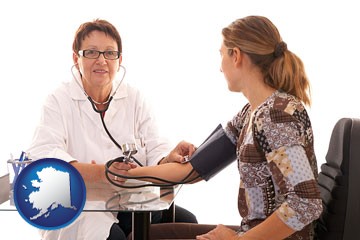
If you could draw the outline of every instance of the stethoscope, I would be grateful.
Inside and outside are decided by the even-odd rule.
[[[78,65],[76,64],[71,67],[71,72],[74,79],[77,84],[91,104],[94,111],[99,113],[103,126],[107,134],[112,141],[125,155],[109,161],[105,164],[105,175],[109,182],[116,186],[124,188],[136,188],[152,186],[159,186],[163,187],[176,185],[181,184],[189,183],[199,178],[199,176],[189,179],[194,170],[190,171],[190,172],[183,180],[179,182],[171,181],[164,179],[151,176],[145,176],[131,177],[124,175],[119,174],[114,172],[109,169],[111,165],[116,162],[129,162],[133,161],[137,163],[140,167],[144,166],[134,157],[131,155],[136,153],[136,151],[125,151],[120,145],[113,137],[109,131],[105,123],[104,118],[104,114],[108,109],[111,102],[114,96],[121,85],[123,81],[126,74],[126,68],[120,64],[119,67],[123,69],[124,72],[119,83],[115,89],[115,91],[109,96],[108,100],[102,103],[99,103],[95,101],[88,95],[76,76],[73,69]],[[115,179],[109,178],[109,173],[117,178],[130,179],[153,179],[164,183],[159,184],[153,183],[135,185],[131,185],[133,186],[119,184]],[[107,106],[102,110],[97,109],[96,104],[102,104]],[[81,71],[77,68],[80,76],[82,76]]]
[[[83,87],[78,80],[78,79],[74,73],[74,67],[75,67],[79,64],[74,64],[71,68],[71,72],[73,77],[75,81],[82,91],[87,98],[90,102],[95,112],[96,112],[102,115],[107,111],[111,101],[112,101],[113,97],[114,96],[121,85],[125,77],[126,73],[126,69],[124,66],[120,65],[118,66],[123,69],[124,72],[119,83],[115,89],[115,90],[109,97],[106,101],[101,103],[97,102],[94,100],[88,95]],[[95,104],[98,104],[105,105],[105,107],[103,110],[99,110],[96,106]],[[78,71],[80,76],[82,76],[82,75],[79,69],[77,68],[76,68]]]
[[[104,129],[111,140],[120,150],[124,152],[124,150],[120,145],[113,137],[109,131],[105,123],[104,118],[104,114],[108,109],[111,102],[117,91],[121,85],[125,77],[126,73],[126,69],[124,66],[120,65],[118,66],[123,69],[123,74],[120,81],[114,91],[105,102],[101,103],[97,102],[90,97],[86,92],[82,85],[79,81],[78,78],[74,72],[74,67],[78,66],[76,64],[71,67],[71,72],[74,79],[77,84],[91,104],[93,109],[96,113],[99,113]],[[124,160],[136,162],[139,166],[143,166],[137,159],[132,156],[127,157],[125,155],[122,159],[118,159],[120,162],[120,160],[124,161]],[[99,110],[96,106],[96,104],[101,104],[105,106],[104,110]],[[76,68],[78,71],[80,76],[83,76],[78,68]]]

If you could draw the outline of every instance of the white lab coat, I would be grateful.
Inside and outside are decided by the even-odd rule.
[[[73,78],[72,82],[67,82],[62,85],[52,94],[48,97],[44,105],[40,122],[35,132],[33,141],[28,151],[33,159],[38,159],[48,157],[57,158],[67,161],[76,160],[80,162],[89,163],[94,159],[98,164],[105,163],[111,159],[122,156],[122,152],[110,139],[104,129],[101,120],[100,115],[93,110],[92,106],[82,90]],[[169,152],[172,146],[164,139],[160,138],[154,117],[145,99],[138,90],[123,82],[110,104],[104,118],[107,128],[114,138],[120,145],[126,143],[136,143],[138,151],[135,157],[144,165],[154,165]],[[51,231],[40,231],[43,239],[60,240],[78,240],[82,239],[91,240],[102,240],[108,237],[111,225],[118,220],[113,214],[97,212],[83,213],[71,224],[59,230]],[[113,91],[117,86],[118,82],[114,82]]]

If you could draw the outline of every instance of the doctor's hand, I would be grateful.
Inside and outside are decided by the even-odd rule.
[[[127,171],[129,170],[137,167],[137,165],[133,163],[117,162],[113,162],[109,168],[110,171],[118,175],[128,176],[129,175]],[[125,178],[119,177],[115,175],[109,173],[109,177],[114,181],[119,183],[120,184],[124,183],[127,179]]]
[[[182,141],[177,144],[177,145],[167,156],[160,161],[160,164],[174,162],[178,162],[180,163],[186,161],[186,159],[191,157],[195,151],[196,149],[196,147],[192,144],[188,142],[184,141]]]

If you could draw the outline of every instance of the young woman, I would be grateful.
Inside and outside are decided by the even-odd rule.
[[[274,24],[267,17],[257,16],[249,16],[233,22],[222,30],[223,39],[220,50],[221,60],[221,67],[230,91],[242,93],[249,101],[234,118],[229,121],[225,129],[226,137],[234,144],[233,152],[236,156],[240,177],[238,207],[242,220],[239,226],[184,224],[169,224],[153,225],[151,229],[151,238],[156,239],[222,239],[226,240],[237,239],[264,239],[268,240],[283,239],[313,239],[314,233],[313,223],[322,212],[322,205],[317,185],[317,165],[315,156],[311,123],[304,105],[310,105],[309,84],[302,61],[288,49]],[[128,173],[133,176],[159,176],[169,180],[180,181],[193,170],[192,178],[199,174],[201,178],[208,180],[207,173],[213,169],[203,170],[209,159],[203,159],[203,164],[199,164],[200,158],[193,162],[197,153],[195,150],[194,157],[189,163],[182,164],[174,163],[154,167],[130,169]],[[218,164],[211,164],[215,168],[223,163],[224,159],[218,158]],[[193,155],[191,151],[182,153]],[[207,154],[211,159],[214,154]]]

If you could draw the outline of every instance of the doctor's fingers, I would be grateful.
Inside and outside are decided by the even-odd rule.
[[[124,170],[126,171],[135,167],[133,166],[134,164],[122,162],[114,162],[111,166],[111,168],[113,168],[117,170]]]
[[[110,170],[116,175],[113,175],[113,180],[115,181],[124,183],[127,179],[126,176],[130,175],[128,174],[128,170],[116,169],[115,168]]]
[[[127,180],[126,176],[128,176],[128,170],[137,167],[137,165],[133,163],[115,162],[109,168],[109,170],[113,173],[113,179],[115,181],[123,183]]]

